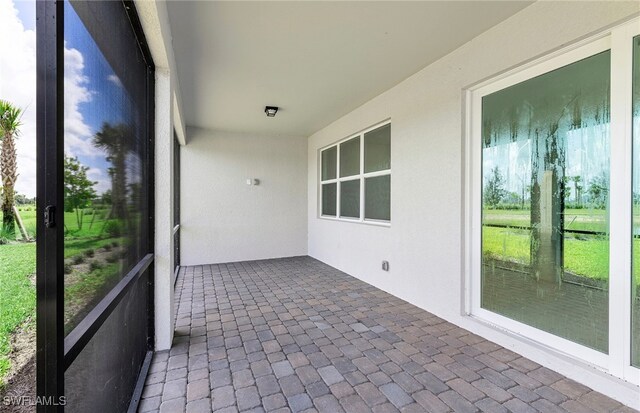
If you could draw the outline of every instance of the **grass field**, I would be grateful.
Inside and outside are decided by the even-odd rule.
[[[125,260],[127,237],[109,232],[109,224],[116,224],[116,220],[107,220],[108,209],[95,210],[87,209],[84,216],[84,220],[81,230],[78,226],[75,213],[65,213],[65,247],[64,254],[66,266],[65,273],[65,333],[70,332],[75,326],[121,277]]]
[[[66,232],[65,239],[96,237],[101,237],[105,235],[105,220],[108,210],[104,209],[87,209],[84,213],[82,230],[78,230],[78,225],[76,220],[76,216],[74,212],[65,212],[65,228]],[[34,238],[36,234],[36,210],[35,205],[26,205],[17,207],[24,224],[26,230],[30,237]],[[20,239],[20,232],[16,226],[16,235]]]
[[[35,205],[22,205],[17,207],[18,209],[24,225],[27,232],[32,239],[36,236],[36,210]],[[16,222],[16,235],[18,239],[22,238]],[[0,211],[0,217],[2,214]]]
[[[118,224],[113,220],[107,220],[108,209],[97,210],[87,209],[84,216],[83,229],[78,228],[75,212],[65,213],[65,320],[72,320],[67,327],[67,333],[86,312],[88,308],[103,296],[106,290],[118,280],[122,271],[123,261],[126,254],[126,238],[109,231],[109,225]],[[8,357],[11,335],[25,320],[34,315],[35,307],[35,287],[29,277],[35,273],[36,257],[35,243],[11,242],[5,245],[0,245],[0,387],[10,367]],[[36,238],[36,212],[34,204],[17,207],[30,238]],[[16,236],[20,239],[20,232],[16,227]]]
[[[607,211],[602,209],[566,209],[564,215],[564,225],[566,230],[583,230],[601,232],[607,232]],[[512,226],[530,226],[530,210],[505,210],[485,209],[483,212],[483,223],[488,224],[498,224]]]
[[[601,237],[592,237],[580,239],[566,236],[564,247],[565,254],[564,258],[565,268],[573,273],[591,278],[604,280],[608,279],[609,267],[609,241]],[[495,258],[526,264],[530,263],[530,240],[529,231],[524,230],[505,228],[483,227],[483,252]]]
[[[609,242],[607,236],[565,233],[564,260],[565,269],[578,275],[600,280],[607,280],[609,276]],[[483,226],[483,253],[492,257],[525,264],[530,264],[530,236],[528,230],[512,228],[503,228]],[[565,211],[565,228],[569,229],[607,232],[607,218],[605,210],[596,210],[579,209]],[[488,224],[497,224],[518,227],[528,227],[530,223],[530,210],[484,210],[483,215],[483,223]],[[639,263],[635,272],[636,283],[640,285],[640,239],[634,239],[634,263]]]
[[[4,378],[10,367],[9,360],[7,356],[10,351],[10,339],[12,332],[28,318],[34,315],[35,307],[35,288],[30,279],[35,272],[35,243],[17,243],[0,246],[0,388],[4,383]]]

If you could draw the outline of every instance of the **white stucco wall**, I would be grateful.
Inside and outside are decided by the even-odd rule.
[[[154,147],[155,207],[154,220],[155,224],[154,239],[154,297],[155,351],[171,349],[174,332],[174,286],[173,277],[174,269],[173,250],[173,178],[173,131],[177,132],[178,136],[184,135],[181,123],[175,120],[181,120],[180,90],[177,78],[175,61],[171,47],[171,35],[165,3],[139,0],[135,4],[155,66],[155,140]]]
[[[165,350],[171,348],[173,339],[175,315],[174,306],[174,288],[173,275],[174,263],[173,215],[174,211],[172,203],[173,197],[173,176],[174,166],[173,161],[172,112],[173,108],[171,96],[171,77],[169,71],[157,68],[156,72],[155,115],[155,127],[156,137],[154,146],[155,190],[154,279],[154,291],[155,305],[154,309],[155,325],[155,344],[156,350]]]
[[[181,148],[181,265],[189,265],[305,255],[307,254],[307,220],[306,216],[307,194],[307,140],[303,137],[261,136],[187,128],[187,145]],[[256,186],[248,186],[245,181],[250,178],[258,179],[260,183]]]
[[[640,2],[538,2],[468,43],[310,137],[308,148],[308,217],[309,255],[455,323],[502,344],[629,404],[640,407],[636,386],[629,386],[591,368],[578,366],[575,361],[477,322],[463,315],[463,280],[464,204],[463,91],[466,87],[567,44],[638,12]],[[392,223],[390,228],[318,219],[318,149],[388,118],[392,121],[392,172],[391,201]],[[390,272],[381,271],[381,260],[390,261]]]

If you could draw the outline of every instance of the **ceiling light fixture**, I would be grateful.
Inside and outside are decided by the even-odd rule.
[[[266,106],[264,110],[268,118],[269,117],[275,117],[276,114],[279,108],[274,106]]]

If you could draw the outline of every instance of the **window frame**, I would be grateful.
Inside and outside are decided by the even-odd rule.
[[[464,239],[463,260],[464,315],[478,320],[495,328],[555,350],[559,353],[640,386],[640,369],[631,366],[632,229],[632,137],[631,133],[632,77],[632,39],[640,33],[640,19],[636,18],[612,27],[569,46],[560,48],[465,89],[464,116],[463,115],[465,180],[464,187]],[[481,308],[482,278],[481,264],[482,256],[482,97],[594,55],[611,49],[611,63],[610,178],[610,210],[616,212],[610,214],[609,323],[609,353],[606,354],[490,311]]]
[[[318,154],[318,194],[317,217],[320,219],[364,224],[387,227],[391,227],[391,201],[390,204],[390,220],[385,220],[371,219],[365,218],[365,182],[367,178],[383,176],[391,176],[392,168],[379,171],[364,173],[364,162],[365,134],[369,132],[387,125],[391,125],[391,119],[387,119],[351,135],[345,138],[319,149]],[[341,211],[340,209],[341,197],[340,195],[342,182],[350,181],[359,180],[360,184],[360,199],[359,218],[346,217],[340,216]],[[343,177],[340,177],[340,148],[342,144],[356,138],[360,138],[359,151],[359,173]],[[336,183],[336,216],[326,215],[322,211],[323,204],[322,193],[323,185]],[[323,180],[322,177],[322,157],[323,153],[332,148],[336,148],[336,178]],[[391,165],[391,147],[390,150],[390,160],[389,164]]]

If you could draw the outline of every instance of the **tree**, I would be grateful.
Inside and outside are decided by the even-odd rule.
[[[592,203],[595,208],[603,209],[607,206],[609,187],[609,178],[606,172],[604,170],[601,174],[592,179],[587,190],[590,197]]]
[[[25,195],[24,194],[20,194],[16,192],[15,194],[14,201],[15,199],[15,204],[20,205],[22,205],[35,204],[35,198],[29,198]]]
[[[130,128],[124,124],[120,124],[113,126],[106,121],[99,132],[93,137],[93,142],[96,147],[104,150],[108,153],[107,161],[111,162],[112,166],[108,171],[112,181],[111,197],[112,203],[111,217],[116,218],[125,218],[127,214],[126,195],[126,156],[130,150],[134,140]]]
[[[580,183],[581,183],[581,176],[579,175],[575,175],[577,176],[570,177],[574,184],[575,200],[577,206],[581,205],[581,195],[582,187]]]
[[[509,208],[511,209],[520,207],[522,200],[520,195],[516,192],[508,192],[503,200],[509,204]]]
[[[20,121],[22,109],[15,107],[9,101],[0,100],[0,138],[2,141],[2,151],[0,157],[0,174],[2,182],[2,197],[1,208],[3,215],[3,220],[1,233],[1,237],[15,239],[15,215],[13,210],[14,206],[15,186],[17,178],[17,156],[15,140],[19,134]]]
[[[561,180],[561,186],[564,197],[563,201],[565,204],[569,201],[571,194],[571,192],[569,188],[569,183],[571,179],[571,177],[564,175]]]
[[[112,193],[111,189],[110,189],[103,192],[100,198],[100,202],[105,205],[112,205]]]
[[[506,189],[504,188],[505,180],[500,172],[499,168],[496,165],[492,170],[485,186],[484,191],[484,200],[485,204],[491,207],[496,207],[503,199],[507,193]]]
[[[77,157],[71,157],[65,156],[64,163],[64,179],[65,201],[65,211],[71,212],[75,210],[78,230],[82,229],[84,215],[83,210],[88,207],[91,201],[97,195],[93,187],[97,183],[89,180],[86,173],[89,168],[81,164]]]

